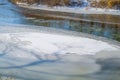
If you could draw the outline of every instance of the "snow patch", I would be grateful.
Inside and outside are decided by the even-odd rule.
[[[4,49],[10,48],[9,49],[9,51],[7,52],[9,56],[12,55],[12,56],[21,58],[22,57],[28,58],[33,57],[32,54],[33,56],[32,52],[33,54],[34,52],[37,57],[41,57],[45,58],[45,55],[58,54],[58,55],[65,54],[72,54],[70,53],[81,55],[94,55],[98,52],[102,51],[103,50],[111,51],[118,50],[117,46],[113,45],[111,45],[107,43],[100,41],[99,41],[92,39],[81,37],[69,36],[53,34],[41,33],[17,33],[13,34],[1,34],[0,38],[1,42],[0,52],[6,51]],[[30,54],[29,55],[29,56],[26,55]]]

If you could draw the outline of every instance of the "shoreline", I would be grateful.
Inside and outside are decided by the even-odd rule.
[[[26,25],[12,24],[8,24],[4,25],[4,26],[3,30],[6,31],[4,30],[8,28],[5,28],[9,26],[11,28],[9,29],[16,28],[16,29],[19,28],[20,30],[24,29],[29,30],[26,32],[31,32],[32,29],[32,32],[38,32],[48,34],[53,34],[62,35],[69,36],[80,37],[87,38],[100,41],[113,45],[120,46],[120,42],[115,40],[106,38],[101,36],[96,36],[91,34],[79,32],[73,31],[69,31],[61,29],[57,30],[59,29],[52,28],[41,26],[34,26],[35,27],[33,28],[33,26],[33,25]],[[17,31],[13,32],[15,31],[13,29],[12,33],[13,33],[17,33],[15,32]],[[37,29],[38,30],[34,29],[35,28],[39,28]],[[7,33],[11,33],[12,32],[9,32]],[[3,29],[1,28],[0,28],[1,30]],[[3,31],[2,33],[4,33]]]
[[[86,8],[88,7],[83,8],[77,7],[61,7],[59,6],[49,7],[45,5],[36,5],[38,6],[34,5],[29,5],[25,4],[27,5],[23,4],[15,4],[18,6],[22,8],[34,9],[39,10],[43,10],[50,11],[55,12],[53,11],[57,12],[61,12],[65,13],[63,12],[68,13],[82,14],[101,14],[114,15],[120,15],[120,10],[111,9],[107,9],[97,8],[92,7]]]
[[[74,11],[70,12],[71,10],[68,10],[68,11],[64,9],[65,10],[55,8],[51,9],[53,8],[43,7],[45,8],[39,7],[39,8],[32,6],[18,5],[16,4],[19,9],[20,9],[20,13],[24,14],[24,15],[29,17],[32,16],[38,18],[42,17],[45,18],[61,19],[65,19],[79,21],[91,22],[107,24],[113,24],[113,25],[115,24],[120,25],[119,20],[120,22],[120,19],[116,16],[120,16],[120,13],[120,12],[116,13],[117,14],[119,15],[115,15],[107,14],[101,13],[103,14],[98,13],[100,14],[93,14],[96,12],[92,11],[91,10],[92,14],[88,11],[84,10],[80,9],[82,10],[76,11],[78,10],[73,10]],[[111,19],[107,19],[110,15],[111,18],[114,18],[110,20]],[[111,20],[115,20],[114,22]],[[81,12],[82,11],[84,12]],[[90,14],[87,14],[88,13]]]

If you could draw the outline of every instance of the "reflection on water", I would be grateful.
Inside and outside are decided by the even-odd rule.
[[[120,41],[120,24],[109,24],[101,23],[91,22],[79,21],[65,20],[59,20],[49,19],[51,20],[47,19],[49,20],[39,19],[29,19],[30,24],[44,26],[48,27],[61,28],[66,30],[70,30],[74,31],[87,33],[99,36],[108,37],[106,38],[114,39]]]

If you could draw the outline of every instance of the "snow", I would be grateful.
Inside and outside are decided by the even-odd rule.
[[[69,36],[53,34],[42,33],[38,33],[32,32],[34,33],[27,32],[29,33],[19,33],[7,34],[9,33],[0,34],[0,43],[1,41],[0,48],[0,52],[3,53],[7,50],[8,56],[21,58],[37,58],[30,53],[34,53],[38,56],[37,57],[45,59],[49,57],[46,57],[46,55],[48,55],[54,58],[54,55],[62,55],[69,54],[86,55],[94,55],[98,52],[103,51],[101,50],[111,51],[118,50],[117,46],[113,45],[111,45],[107,43],[100,41],[99,41],[92,39],[81,37]]]
[[[19,3],[18,2],[18,6],[21,7],[28,8],[32,10],[32,9],[36,9],[50,11],[64,12],[71,13],[84,14],[105,14],[116,15],[120,15],[120,11],[119,10],[111,9],[106,9],[104,8],[105,9],[100,8],[88,7],[79,8],[81,7],[72,7],[62,6],[64,7],[60,6],[49,7],[46,5],[35,5],[37,4],[30,5]]]

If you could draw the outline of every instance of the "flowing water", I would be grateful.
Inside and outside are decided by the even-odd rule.
[[[120,53],[119,49],[115,46],[111,47],[109,44],[99,41],[90,40],[86,41],[86,39],[80,40],[78,40],[82,38],[79,38],[78,34],[82,34],[78,32],[80,32],[101,36],[120,41],[120,27],[119,20],[120,16],[114,16],[110,17],[110,15],[106,16],[108,17],[106,21],[110,22],[108,23],[102,23],[87,21],[76,21],[64,19],[57,19],[38,17],[40,18],[33,17],[31,16],[27,17],[19,12],[19,9],[8,1],[6,0],[0,0],[0,76],[7,77],[11,76],[17,80],[120,80],[120,76],[119,78],[120,72],[120,57],[119,53]],[[45,55],[39,54],[39,53],[38,51],[30,46],[29,37],[31,41],[35,39],[36,40],[40,38],[43,40],[38,40],[39,43],[44,44],[48,44],[48,46],[42,46],[42,49],[48,50],[49,53],[49,49],[51,46],[53,51],[57,48],[55,46],[59,47],[58,51],[53,53],[52,55]],[[41,36],[41,33],[37,34],[35,33],[35,37],[32,33],[37,32],[45,32],[43,31],[50,32],[55,32],[56,34],[63,33],[60,37],[52,35],[46,36],[49,34],[42,34]],[[73,37],[65,36],[65,38],[63,34],[74,34],[74,32],[69,32],[69,31],[73,31],[77,32],[77,37]],[[86,53],[90,53],[91,54],[100,49],[104,50],[109,49],[114,51],[105,51],[99,52],[98,51],[96,55],[90,55]],[[86,15],[82,15],[83,19],[88,18],[90,21],[91,19],[90,17]],[[84,53],[87,55],[78,55],[73,53]],[[47,43],[43,39],[47,39],[48,36],[50,40],[49,39]],[[58,53],[63,53],[67,50],[66,54],[61,55]],[[29,49],[25,48],[28,44],[31,48]],[[25,38],[27,37],[28,41],[24,40],[20,40]],[[69,41],[73,42],[72,43],[71,45],[68,45]],[[57,43],[57,39],[61,41],[61,43]],[[69,48],[71,51],[73,48],[73,52],[69,53]],[[100,20],[99,17],[95,20],[98,21]],[[43,52],[40,52],[44,54],[44,50],[40,50]],[[49,27],[52,27],[56,29],[52,29]],[[26,32],[29,34],[24,34],[24,32]],[[85,40],[84,44],[81,42]],[[32,25],[38,25],[36,26],[30,26]],[[68,47],[65,50],[64,47]],[[64,38],[65,40],[67,42],[64,42]],[[90,44],[88,41],[92,42]],[[45,27],[40,27],[40,26],[44,26]],[[58,29],[63,29],[63,31],[61,30]],[[92,19],[96,19],[94,18],[92,17]],[[23,26],[20,24],[24,24]],[[44,49],[47,47],[48,49]],[[75,46],[75,50],[74,52],[74,48]],[[72,47],[70,46],[73,45]],[[92,46],[93,48],[90,47]],[[79,52],[76,51],[78,50]],[[22,55],[17,55],[20,54]],[[86,47],[87,44],[87,48]]]

